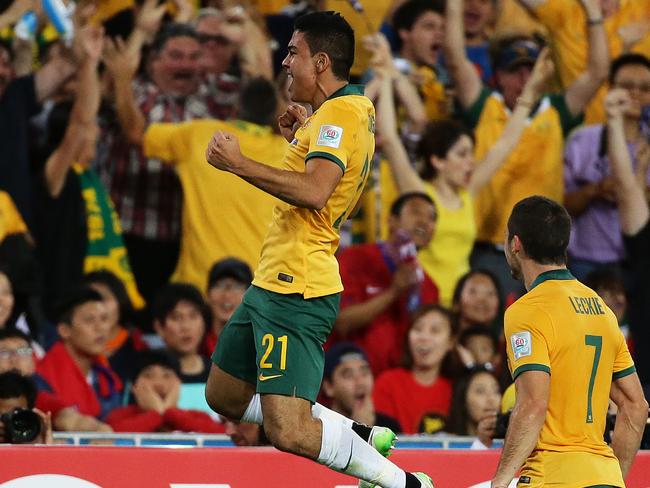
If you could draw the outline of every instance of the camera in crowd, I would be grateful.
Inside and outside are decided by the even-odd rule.
[[[41,432],[41,419],[35,412],[29,409],[21,408],[17,408],[12,411],[0,415],[0,420],[4,425],[4,443],[19,444],[32,443],[38,437]]]

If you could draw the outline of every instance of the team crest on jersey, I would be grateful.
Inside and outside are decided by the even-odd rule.
[[[317,140],[316,145],[320,146],[324,146],[336,149],[340,148],[341,138],[342,140],[343,129],[340,127],[332,125],[323,125],[320,129],[319,136]]]
[[[532,353],[531,335],[529,331],[524,331],[512,335],[510,338],[511,345],[513,352],[514,360],[520,359],[521,357],[530,356]]]

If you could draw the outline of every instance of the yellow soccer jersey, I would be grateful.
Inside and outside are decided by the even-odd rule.
[[[546,0],[535,9],[534,13],[550,34],[556,60],[556,64],[562,84],[567,88],[586,68],[588,48],[588,29],[584,9],[578,0]],[[622,28],[638,22],[647,20],[650,16],[650,0],[620,0],[619,8],[614,14],[606,19],[604,24],[609,48],[610,57],[614,59],[623,53],[624,45],[620,33]],[[603,123],[605,118],[603,99],[607,92],[607,86],[603,85],[585,110],[585,124]],[[650,35],[647,36],[631,48],[632,50],[650,57]]]
[[[612,381],[635,372],[635,368],[615,316],[596,293],[576,280],[567,269],[544,272],[535,281],[530,291],[513,304],[506,312],[504,325],[509,368],[514,379],[527,371],[545,371],[551,375],[547,415],[536,446],[522,469],[521,475],[527,483],[519,483],[519,487],[561,486],[565,488],[581,488],[594,485],[624,486],[619,464],[612,450],[603,440],[610,390]]]
[[[175,165],[183,188],[182,233],[180,256],[172,280],[191,283],[201,290],[205,288],[209,269],[215,261],[228,257],[236,257],[244,261],[253,269],[257,266],[262,243],[271,221],[272,210],[279,200],[230,173],[215,169],[206,162],[205,151],[214,133],[218,130],[234,133],[238,139],[242,152],[245,156],[273,167],[281,168],[288,143],[282,136],[272,134],[271,128],[240,121],[194,120],[181,123],[156,123],[149,126],[145,134],[143,146],[146,155]]]
[[[274,208],[272,223],[263,245],[259,266],[255,274],[254,284],[265,289],[282,294],[299,293],[307,299],[337,293],[343,289],[338,270],[338,264],[334,254],[338,248],[340,227],[355,207],[367,179],[374,151],[374,134],[375,112],[372,103],[363,94],[363,86],[346,85],[328,98],[297,132],[285,159],[285,170],[303,172],[309,159],[316,157],[328,159],[341,168],[343,175],[324,208],[319,211],[296,207],[285,203],[280,204]]]

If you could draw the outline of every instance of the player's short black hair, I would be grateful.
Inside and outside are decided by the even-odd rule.
[[[446,158],[449,151],[458,141],[463,135],[468,136],[474,143],[474,136],[472,132],[460,122],[453,120],[438,120],[428,123],[417,147],[417,155],[422,161],[422,166],[420,172],[421,178],[427,181],[431,180],[437,176],[437,170],[430,163],[430,158],[434,156],[442,159]]]
[[[264,126],[272,125],[275,119],[277,110],[277,95],[275,87],[272,82],[263,77],[256,77],[247,81],[241,89],[240,96],[240,117],[242,120]]]
[[[114,296],[118,304],[119,310],[119,320],[122,325],[129,320],[133,312],[133,307],[123,282],[113,273],[107,270],[98,270],[86,274],[83,278],[83,283],[89,286],[96,284],[100,284],[106,286]]]
[[[567,261],[567,249],[569,242],[571,227],[571,218],[563,206],[543,196],[531,196],[520,201],[515,205],[507,223],[509,241],[518,236],[528,257],[540,264],[547,264],[564,265]]]
[[[636,53],[626,53],[614,59],[610,65],[609,80],[609,84],[613,83],[619,70],[626,66],[633,65],[643,66],[650,71],[650,59],[642,54]]]
[[[294,29],[305,34],[305,40],[312,55],[322,51],[329,56],[332,64],[332,71],[339,80],[348,80],[355,55],[355,41],[354,32],[350,25],[338,12],[327,11],[325,12],[312,12],[298,17],[294,24]]]
[[[401,213],[403,208],[408,201],[415,199],[419,199],[424,200],[434,206],[434,208],[436,207],[434,202],[428,194],[421,192],[409,192],[401,195],[393,202],[390,208],[390,215],[394,217],[399,217]],[[436,210],[436,218],[437,216],[437,208]]]
[[[184,301],[191,303],[200,311],[204,318],[206,325],[209,323],[209,313],[205,302],[199,290],[191,284],[183,283],[170,283],[161,288],[154,299],[152,307],[152,313],[154,320],[159,321],[163,326],[167,317],[173,310],[179,302]]]
[[[29,377],[24,376],[16,371],[8,371],[0,374],[0,398],[5,399],[17,398],[24,397],[27,401],[28,408],[34,408],[37,394],[37,388],[33,380]]]
[[[59,323],[71,325],[74,312],[76,308],[90,302],[103,302],[102,297],[98,292],[86,285],[81,285],[68,290],[63,297],[58,303],[56,308],[57,312],[56,314]]]

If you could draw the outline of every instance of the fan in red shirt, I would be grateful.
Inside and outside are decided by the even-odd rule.
[[[438,288],[424,272],[417,260],[417,251],[429,243],[434,233],[437,217],[435,205],[429,196],[423,193],[407,193],[399,197],[391,206],[388,240],[376,243],[351,246],[343,250],[338,256],[341,277],[344,285],[339,316],[335,324],[332,342],[343,340],[352,341],[361,347],[366,353],[373,372],[375,376],[387,369],[398,365],[402,357],[405,338],[411,315],[419,306],[438,302]]]
[[[455,333],[455,326],[451,313],[445,309],[436,305],[429,305],[421,308],[416,314],[409,330],[406,351],[406,367],[391,369],[383,373],[376,381],[373,395],[376,411],[397,419],[405,434],[413,434],[426,430],[420,426],[430,418],[445,418],[448,414],[452,392],[452,386]]]
[[[167,432],[172,431],[214,433],[225,433],[224,426],[206,413],[199,411],[181,409],[177,407],[181,385],[180,374],[180,367],[177,359],[164,351],[155,350],[141,352],[139,357],[132,390],[135,400],[135,404],[115,409],[110,413],[107,419],[108,424],[117,432]]]

